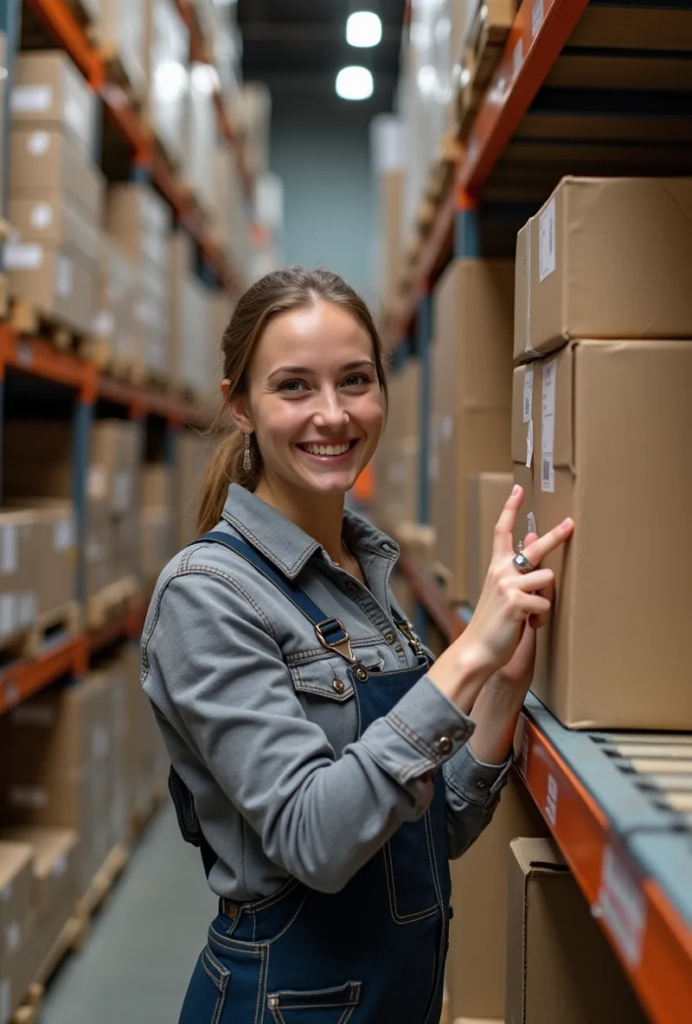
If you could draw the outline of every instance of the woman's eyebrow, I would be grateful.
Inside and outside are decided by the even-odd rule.
[[[299,366],[290,366],[282,366],[273,371],[269,376],[270,379],[279,374],[308,374],[314,372],[314,368]],[[347,363],[340,367],[340,372],[344,372],[365,366],[373,367],[375,365],[370,359],[364,358]]]

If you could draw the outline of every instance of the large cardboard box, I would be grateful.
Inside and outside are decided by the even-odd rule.
[[[103,219],[105,188],[105,176],[89,159],[85,158],[76,145],[58,131],[24,129],[14,128],[11,134],[10,161],[10,190],[13,198],[47,199],[57,194],[68,196],[78,210],[95,224],[100,225]]]
[[[18,242],[38,242],[52,249],[72,249],[80,256],[89,270],[91,264],[101,258],[102,237],[95,218],[85,212],[81,204],[77,204],[68,192],[51,191],[41,195],[28,196],[22,189],[15,189],[10,197],[9,215],[13,230],[13,241]]]
[[[467,597],[469,604],[475,607],[480,597],[492,556],[494,537],[494,530],[503,508],[510,495],[513,484],[513,475],[509,473],[482,473],[469,476],[468,481]]]
[[[35,550],[35,574],[37,597],[37,614],[43,616],[76,599],[76,581],[75,572],[77,553],[77,533],[75,509],[72,502],[50,499],[21,499],[21,504],[30,509],[35,523],[33,546]]]
[[[37,529],[37,519],[35,513],[29,510],[0,512],[0,640],[5,642],[28,628],[35,622],[39,603]]]
[[[519,238],[517,249],[517,293],[522,295],[523,308],[517,308],[514,356],[520,360],[553,351],[575,338],[616,339],[692,338],[692,292],[688,286],[692,276],[692,178],[660,179],[649,178],[611,179],[566,177]]]
[[[554,843],[547,839],[518,838],[511,843],[509,861],[509,918],[507,936],[507,972],[505,1020],[510,1024],[610,1024],[617,1021],[633,1024],[645,1024],[646,1018],[623,971],[594,919],[586,902]]]
[[[402,523],[418,521],[420,458],[420,424],[419,420],[421,377],[420,359],[412,358],[407,360],[398,373],[392,375],[389,382],[389,405],[385,430],[376,458],[377,486],[377,513],[383,528],[396,532]]]
[[[93,269],[88,269],[76,251],[69,247],[54,249],[35,243],[10,243],[5,246],[5,264],[12,294],[29,303],[47,316],[54,318],[84,335],[89,334],[96,306],[96,277]]]
[[[95,154],[95,119],[96,93],[91,89],[72,59],[61,50],[18,53],[14,66],[10,105],[13,125],[34,130],[42,128],[66,133],[86,160],[92,160]]]
[[[453,916],[450,929],[450,942],[446,972],[452,1020],[460,1017],[503,1018],[505,1003],[505,953],[508,911],[507,864],[510,842],[518,836],[548,836],[547,827],[523,785],[511,775],[491,823],[461,859],[451,862]]]
[[[0,840],[30,844],[33,856],[33,882],[32,905],[35,912],[35,924],[33,944],[38,964],[43,963],[68,920],[71,916],[78,898],[78,834],[72,830],[23,826],[0,828]]]
[[[147,113],[154,131],[174,166],[182,166],[185,159],[185,123],[189,82],[189,69],[190,41],[188,29],[174,0],[147,0],[144,4],[145,28],[144,52],[148,84]]]
[[[25,843],[0,842],[0,1022],[8,1024],[14,1011],[25,996],[39,966],[39,960],[35,944],[34,915],[32,909],[32,847]]]
[[[163,277],[167,276],[169,268],[169,236],[172,224],[171,212],[165,201],[148,185],[140,183],[120,183],[109,186],[105,207],[105,231],[116,239],[127,256],[139,266],[158,271]]]
[[[551,623],[546,633],[550,648],[546,672],[537,671],[532,688],[565,725],[578,728],[683,729],[692,727],[692,704],[686,644],[688,594],[692,557],[678,541],[686,529],[687,508],[692,499],[692,475],[687,440],[692,429],[692,410],[687,383],[692,377],[692,344],[683,341],[581,342],[572,342],[557,355],[534,363],[533,400],[534,447],[532,469],[532,508],[540,534],[571,515],[577,527],[569,545],[543,562],[556,572],[557,591]],[[656,557],[642,557],[642,549],[655,529]],[[646,628],[632,628],[641,618],[642,599],[646,606]],[[651,681],[656,680],[656,701],[651,701]]]
[[[140,100],[144,97],[146,89],[146,75],[144,45],[144,6],[140,0],[100,0],[101,12],[99,26],[102,40],[106,47],[114,50],[124,70],[134,95]]]
[[[213,445],[209,438],[203,437],[191,431],[182,432],[177,439],[176,448],[177,475],[176,480],[176,531],[178,548],[183,548],[197,537],[197,517],[201,499],[202,485],[208,464],[214,452]]]
[[[405,182],[405,172],[401,170],[390,170],[380,175],[378,179],[379,230],[380,246],[379,286],[380,296],[387,306],[391,306],[397,298],[397,291],[402,270],[402,257],[404,242],[402,227],[402,217]]]
[[[136,373],[140,372],[141,354],[137,342],[135,322],[135,310],[138,294],[138,276],[136,267],[114,238],[103,236],[98,269],[96,310],[92,324],[91,333],[93,341],[102,343],[104,355],[118,357],[126,361]]]
[[[0,761],[0,820],[3,825],[46,826],[74,829],[80,834],[78,871],[80,895],[85,891],[107,854],[110,836],[109,809],[109,768],[112,745],[113,723],[108,679],[104,674],[94,673],[76,685],[39,694],[0,718],[0,748],[7,753]]]
[[[173,556],[173,517],[171,508],[155,507],[142,509],[140,546],[141,544],[141,568],[143,579],[149,586],[153,587],[159,575],[167,563]]]
[[[467,481],[469,476],[481,472],[508,472],[511,468],[510,451],[511,373],[514,267],[512,261],[456,260],[448,267],[434,291],[432,416],[431,423],[431,450],[429,464],[432,522],[437,532],[437,558],[448,575],[448,598],[457,601],[467,601]]]

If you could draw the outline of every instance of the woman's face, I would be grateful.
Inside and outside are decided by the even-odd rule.
[[[249,371],[249,392],[245,410],[263,457],[266,477],[277,477],[289,484],[319,494],[342,494],[349,491],[375,451],[383,426],[383,399],[373,361],[373,344],[367,331],[352,314],[335,304],[321,302],[314,306],[284,313],[271,320],[256,349]]]

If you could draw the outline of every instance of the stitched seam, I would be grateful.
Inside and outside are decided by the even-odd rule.
[[[260,911],[272,906],[290,894],[297,887],[299,883],[297,879],[293,878],[287,880],[275,893],[255,903],[249,905],[249,909],[256,911]]]
[[[421,759],[402,769],[398,774],[399,781],[404,784],[412,779],[415,775],[437,768],[437,766],[427,757]]]
[[[456,781],[451,775],[444,772],[444,777],[446,785],[450,788],[465,802],[483,810],[488,804],[488,798],[481,798],[480,803],[475,796],[469,795]]]
[[[258,988],[255,1020],[255,1024],[260,1024],[263,1015],[264,999],[264,994],[266,990],[266,978],[268,974],[268,957],[266,948],[263,948],[261,954],[261,962]]]
[[[256,547],[272,561],[284,568],[288,574],[295,573],[298,568],[306,562],[318,545],[315,543],[308,553],[303,552],[293,564],[289,565],[272,550],[265,546],[263,542],[258,538],[248,526],[246,522],[241,522],[234,517],[231,513],[225,513],[224,518],[232,525],[243,535],[250,537]]]
[[[213,935],[213,940],[219,945],[229,949],[234,949],[238,951],[261,952],[269,946],[274,943],[285,934],[296,920],[307,898],[307,892],[303,897],[298,907],[293,915],[285,926],[283,930],[271,938],[260,943],[252,943],[241,940],[233,940],[219,934],[212,927],[210,931]]]
[[[162,598],[170,583],[177,578],[177,574],[173,573],[164,582],[159,589],[156,599],[156,604],[149,628],[142,636],[141,645],[141,653],[142,665],[140,677],[143,682],[149,670],[148,653],[148,645],[153,634],[159,618]]]
[[[385,861],[385,874],[389,891],[390,907],[393,920],[397,924],[403,925],[413,923],[426,917],[438,909],[437,903],[431,907],[409,914],[401,914],[398,910],[398,906],[396,898],[396,887],[394,877],[394,870],[391,843],[387,842],[383,849]]]
[[[296,652],[286,655],[285,660],[288,665],[306,662],[321,661],[334,657],[333,652],[327,651],[321,648],[309,648],[302,651]],[[351,638],[351,643],[353,648],[357,648],[376,645],[382,642],[382,636],[372,636],[363,638],[355,639]]]
[[[326,687],[322,688],[305,683],[298,678],[296,685],[296,689],[300,692],[306,692],[314,694],[336,702],[343,702],[353,695],[353,687],[346,689],[343,694],[339,694]]]
[[[210,565],[197,563],[185,571],[178,570],[176,578],[197,573],[211,575],[222,578],[232,585],[237,591],[241,593],[256,612],[272,637],[276,640],[276,635],[272,624],[270,620],[256,601],[234,577],[219,568]]]
[[[230,973],[230,972],[219,963],[208,948],[204,950],[203,954],[209,966],[218,973],[219,978],[219,982]]]
[[[396,712],[392,711],[386,717],[396,729],[422,751],[426,752],[436,765],[442,763],[440,756],[432,747],[398,716]]]

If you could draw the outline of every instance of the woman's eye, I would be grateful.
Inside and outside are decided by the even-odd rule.
[[[279,386],[279,390],[282,390],[293,393],[298,393],[307,387],[301,380],[289,380],[284,382]]]
[[[370,378],[363,374],[353,374],[344,381],[344,386],[351,387],[363,386],[370,383]]]

